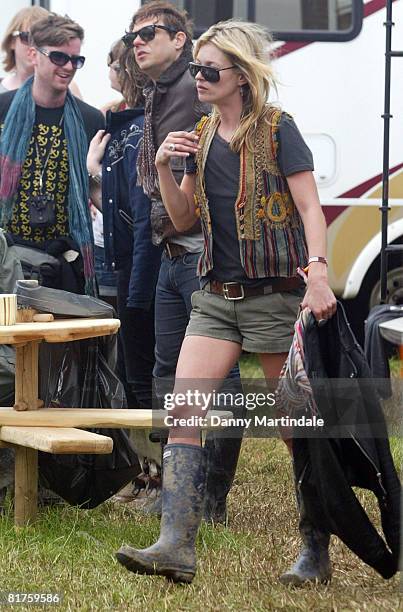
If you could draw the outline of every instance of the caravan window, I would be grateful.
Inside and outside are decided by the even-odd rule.
[[[313,41],[318,40],[341,41],[350,40],[359,34],[362,24],[363,0],[202,0],[170,0],[180,8],[187,10],[194,23],[195,37],[197,37],[211,25],[218,21],[233,18],[258,22],[269,29],[277,40],[306,40]]]

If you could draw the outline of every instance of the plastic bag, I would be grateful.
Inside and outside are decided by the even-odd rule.
[[[40,380],[41,396],[47,406],[101,408],[127,408],[123,385],[113,370],[116,336],[111,336],[57,345],[57,351],[49,350],[40,357]],[[84,508],[93,508],[112,496],[126,484],[135,478],[141,471],[137,456],[124,429],[101,429],[95,428],[88,430],[113,438],[113,450],[111,454],[103,455],[92,454],[52,455],[45,453],[39,453],[39,469],[42,485],[56,493],[72,505],[79,505]]]

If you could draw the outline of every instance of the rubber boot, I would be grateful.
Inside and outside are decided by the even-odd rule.
[[[299,501],[300,515],[299,529],[304,546],[297,560],[291,568],[281,576],[279,580],[283,584],[288,584],[300,586],[308,582],[316,582],[325,583],[331,581],[331,564],[328,550],[330,539],[330,534],[315,528],[313,524],[307,518],[302,500]]]
[[[164,447],[163,462],[162,510],[160,534],[158,541],[147,549],[139,550],[126,545],[122,546],[116,554],[117,560],[129,570],[139,574],[162,575],[175,582],[190,583],[193,579],[196,569],[196,559],[195,542],[202,515],[206,473],[206,461],[204,448],[186,444],[171,444]]]
[[[210,431],[207,436],[205,446],[207,457],[207,471],[206,490],[203,517],[206,522],[214,524],[227,524],[228,520],[226,499],[233,483],[237,467],[241,447],[244,427],[240,426],[232,426],[218,432]],[[220,390],[222,397],[232,396],[232,400],[229,405],[214,405],[214,409],[221,410],[230,410],[234,418],[242,420],[245,416],[247,409],[243,406],[237,406],[234,400],[238,395],[243,393],[243,389],[238,364],[232,369]]]
[[[206,439],[205,449],[207,454],[207,476],[203,515],[204,521],[214,524],[227,524],[227,512],[226,499],[234,480],[243,437],[233,438],[220,438],[212,436]]]

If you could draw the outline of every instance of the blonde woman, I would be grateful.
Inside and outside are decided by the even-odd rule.
[[[8,26],[1,44],[1,48],[5,55],[3,62],[4,69],[7,74],[0,82],[0,93],[18,89],[29,77],[33,75],[34,69],[32,62],[29,55],[30,43],[30,28],[35,23],[49,15],[49,11],[39,6],[34,6],[21,9],[15,14]],[[75,96],[81,98],[81,94],[77,85],[72,83],[69,87]]]
[[[271,67],[267,62],[268,34],[257,24],[229,21],[212,26],[197,42],[189,69],[196,80],[199,100],[213,106],[213,114],[201,120],[193,133],[171,132],[157,151],[156,162],[163,201],[177,230],[183,233],[201,217],[205,247],[198,264],[202,289],[193,294],[191,316],[177,367],[174,393],[187,393],[186,398],[196,398],[196,391],[213,392],[245,350],[258,354],[267,380],[277,378],[290,346],[299,304],[310,309],[318,320],[331,318],[336,308],[336,300],[328,284],[326,254],[326,226],[312,173],[312,157],[291,117],[266,102],[274,81]],[[183,427],[178,419],[172,428],[164,454],[161,533],[158,543],[142,551],[124,545],[117,553],[117,559],[131,571],[148,574],[162,574],[175,581],[191,583],[196,569],[195,540],[200,522],[205,478],[205,459],[198,427]],[[205,413],[191,399],[186,406],[175,405],[171,413],[173,418],[201,417]],[[176,183],[169,164],[176,157],[187,158],[187,172],[180,187]],[[305,295],[296,274],[297,266],[306,266],[309,261],[309,277]]]

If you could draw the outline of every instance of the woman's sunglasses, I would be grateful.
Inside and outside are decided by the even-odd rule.
[[[12,32],[12,36],[16,38],[17,37],[19,38],[22,44],[27,45],[29,44],[29,31],[22,31],[16,30]]]
[[[52,63],[60,67],[64,66],[70,61],[74,69],[79,69],[83,67],[85,62],[85,57],[83,56],[72,55],[72,56],[60,51],[48,51],[42,48],[37,48],[38,51],[49,58]]]
[[[199,71],[202,76],[206,81],[214,83],[219,82],[220,78],[220,71],[226,70],[237,67],[233,65],[225,68],[218,69],[214,67],[209,66],[205,66],[194,62],[189,62],[189,71],[192,77],[195,78]]]
[[[156,34],[156,28],[157,28],[173,33],[177,33],[177,31],[167,26],[155,24],[151,24],[143,27],[136,31],[131,32],[127,32],[121,39],[125,46],[129,48],[133,47],[133,43],[138,35],[144,42],[149,42],[155,38]]]

